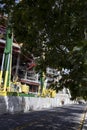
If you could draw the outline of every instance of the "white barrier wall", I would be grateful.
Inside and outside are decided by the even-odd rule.
[[[49,98],[33,97],[24,97],[8,96],[2,97],[1,95],[0,100],[0,114],[9,113],[16,113],[23,112],[27,112],[35,110],[40,110],[45,108],[49,108],[58,107],[62,105],[63,105],[62,102],[63,100],[64,104],[70,104],[74,102],[70,101],[69,96],[66,94],[57,94],[57,97],[55,98]]]

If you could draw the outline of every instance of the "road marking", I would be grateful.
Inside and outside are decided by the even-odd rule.
[[[31,126],[37,124],[37,122],[31,122],[33,123],[28,122],[24,124],[13,129],[14,130],[21,130],[29,126]]]
[[[82,130],[85,119],[86,114],[87,110],[87,106],[84,110],[84,114],[83,112],[81,120],[80,123],[80,125],[78,129],[78,130]]]

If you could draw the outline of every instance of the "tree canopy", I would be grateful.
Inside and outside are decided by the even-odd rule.
[[[62,78],[60,81],[60,87],[66,86],[66,87],[70,89],[73,98],[76,98],[76,96],[80,96],[87,97],[86,92],[87,94],[87,59],[86,61],[87,53],[87,42],[85,38],[86,30],[87,26],[86,22],[87,22],[86,16],[87,18],[87,1],[85,0],[54,0],[23,0],[18,3],[16,3],[12,0],[8,0],[8,2],[5,0],[1,0],[0,3],[2,5],[1,11],[3,11],[7,13],[10,11],[12,12],[12,23],[14,30],[14,34],[18,42],[24,42],[22,50],[26,55],[29,54],[25,52],[28,52],[33,53],[36,58],[37,56],[38,62],[38,67],[43,70],[48,66],[62,70],[62,68],[69,70],[69,73],[60,73],[62,74]]]

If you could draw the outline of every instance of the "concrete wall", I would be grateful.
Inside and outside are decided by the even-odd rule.
[[[49,108],[58,107],[62,105],[64,105],[60,102],[64,101],[64,104],[70,104],[74,102],[70,101],[69,96],[66,94],[57,94],[56,98],[47,98],[35,97],[37,98],[33,97],[22,97],[10,96],[6,96],[4,97],[0,96],[0,114],[11,113],[27,112],[35,110],[40,110],[45,108]]]

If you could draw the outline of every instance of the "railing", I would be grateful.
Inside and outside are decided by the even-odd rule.
[[[23,71],[19,74],[21,79],[28,80],[35,82],[39,82],[38,78],[38,74],[32,73],[27,71],[21,70]]]
[[[48,66],[47,70],[47,74],[54,75],[58,75],[58,71],[55,69],[49,68]]]

